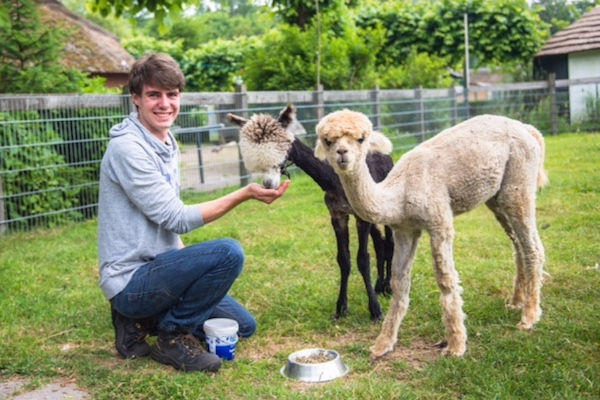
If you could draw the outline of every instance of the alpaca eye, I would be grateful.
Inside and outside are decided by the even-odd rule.
[[[332,142],[330,140],[326,139],[324,139],[324,141],[327,147],[331,146]]]
[[[357,142],[362,144],[364,142],[365,138],[365,136],[363,135],[357,140],[359,141]]]

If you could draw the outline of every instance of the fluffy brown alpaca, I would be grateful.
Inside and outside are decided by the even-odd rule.
[[[548,180],[543,168],[544,156],[543,136],[533,127],[505,117],[486,115],[475,117],[446,130],[408,152],[401,158],[383,181],[376,183],[370,178],[365,162],[369,138],[372,134],[372,124],[364,114],[343,109],[328,115],[320,121],[316,128],[319,139],[315,152],[317,156],[328,161],[339,176],[349,202],[357,214],[367,221],[389,225],[394,231],[394,254],[392,264],[392,287],[393,297],[380,334],[371,348],[372,357],[377,358],[393,350],[401,322],[409,305],[410,273],[419,237],[423,229],[429,233],[436,279],[441,292],[441,302],[448,343],[442,354],[460,356],[465,353],[467,338],[462,307],[461,288],[453,260],[454,216],[470,210],[483,203],[491,210],[511,240],[515,250],[516,273],[513,295],[509,305],[523,309],[518,329],[530,329],[541,317],[540,301],[541,281],[545,257],[544,249],[536,228],[535,207],[536,190]]]

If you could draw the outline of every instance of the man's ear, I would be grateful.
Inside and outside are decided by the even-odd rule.
[[[235,115],[230,113],[229,112],[226,116],[226,120],[230,123],[240,126],[240,127],[244,125],[248,122],[248,120],[240,116]]]
[[[320,139],[318,139],[315,147],[314,152],[315,157],[321,160],[325,160],[326,158],[326,150],[322,143]]]

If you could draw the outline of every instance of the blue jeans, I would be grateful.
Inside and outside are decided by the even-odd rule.
[[[173,250],[160,254],[154,259],[138,269],[126,287],[112,299],[114,308],[120,313],[131,318],[141,318],[156,317],[158,331],[191,333],[204,340],[203,323],[210,318],[228,318],[236,320],[239,325],[238,336],[249,337],[256,331],[256,321],[251,313],[233,298],[227,294],[230,288],[243,269],[244,255],[241,245],[233,239],[219,239],[200,243],[177,250]]]

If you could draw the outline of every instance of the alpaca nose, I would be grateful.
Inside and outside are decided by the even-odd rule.
[[[348,150],[344,148],[340,148],[336,151],[339,155],[343,155],[347,153],[348,151]]]

